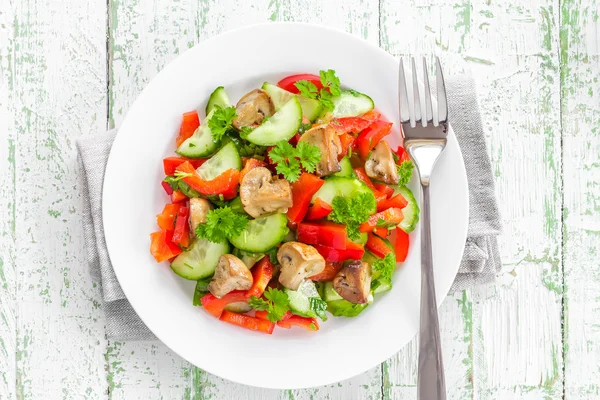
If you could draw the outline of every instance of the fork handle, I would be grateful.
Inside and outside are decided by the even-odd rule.
[[[423,200],[422,204],[421,245],[421,296],[420,319],[419,346],[418,375],[417,391],[419,400],[446,400],[445,381],[441,349],[438,315],[434,281],[430,221],[430,207],[429,184],[422,184]]]

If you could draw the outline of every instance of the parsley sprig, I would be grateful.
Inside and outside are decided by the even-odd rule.
[[[399,185],[406,185],[410,182],[412,175],[414,166],[412,162],[410,160],[406,160],[401,163],[401,165],[397,166],[399,178]]]
[[[253,296],[247,301],[249,305],[256,310],[268,312],[267,317],[271,322],[276,322],[282,320],[284,316],[289,310],[289,300],[288,296],[285,292],[278,289],[269,287],[263,294],[264,299]]]
[[[247,215],[235,213],[229,205],[224,207],[215,209],[208,211],[206,218],[206,223],[199,225],[196,230],[196,236],[200,238],[204,238],[214,243],[218,243],[237,236],[241,234],[247,226],[248,222],[248,218]]]
[[[301,95],[307,98],[318,100],[324,107],[331,111],[333,111],[335,107],[332,98],[341,94],[340,81],[334,70],[320,70],[320,80],[323,88],[319,90],[315,84],[306,80],[301,80],[295,83],[295,85],[299,90]]]
[[[345,224],[348,236],[352,240],[356,240],[360,239],[360,224],[367,221],[371,214],[371,210],[376,209],[376,200],[372,192],[361,193],[349,199],[337,195],[332,202],[332,212],[328,215],[328,219],[336,223]]]
[[[396,262],[394,253],[388,253],[383,259],[379,259],[374,262],[372,266],[373,271],[381,272],[377,280],[383,280],[391,284],[391,279],[396,267]]]
[[[299,142],[295,148],[286,141],[279,141],[276,145],[269,153],[270,158],[276,165],[276,169],[277,173],[284,175],[285,179],[291,182],[297,181],[301,173],[301,166],[308,172],[314,172],[317,164],[321,158],[321,152],[319,148],[305,142]]]
[[[215,141],[219,142],[227,131],[231,129],[232,122],[236,117],[236,109],[232,106],[224,108],[217,105],[214,112],[212,116],[208,122],[208,126],[211,130],[212,136]]]

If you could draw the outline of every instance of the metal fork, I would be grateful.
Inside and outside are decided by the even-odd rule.
[[[404,146],[416,165],[420,178],[422,190],[421,261],[422,265],[421,276],[421,294],[418,373],[418,400],[446,400],[446,395],[444,371],[443,367],[434,280],[430,222],[430,198],[429,189],[431,173],[438,158],[446,146],[447,130],[447,103],[445,86],[439,59],[436,56],[437,113],[434,118],[426,61],[423,57],[423,83],[424,89],[425,109],[422,114],[415,61],[412,57],[413,105],[410,107],[402,57],[400,61],[399,80],[400,118],[404,135]]]

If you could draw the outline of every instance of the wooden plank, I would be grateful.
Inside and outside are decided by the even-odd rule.
[[[78,135],[95,133],[106,129],[106,3],[84,0],[66,2],[13,0],[2,4],[2,71],[8,73],[8,128],[10,173],[9,192],[13,198],[9,212],[9,233],[17,244],[9,254],[14,277],[10,284],[16,300],[15,349],[9,360],[16,355],[16,372],[10,378],[17,399],[31,399],[69,397],[98,399],[106,396],[105,386],[103,324],[99,291],[92,285],[84,252],[81,213],[81,192],[74,140]],[[2,338],[11,340],[12,334]]]
[[[564,150],[564,219],[565,241],[564,245],[565,281],[564,335],[565,369],[565,399],[597,399],[600,395],[600,326],[598,322],[600,318],[600,277],[598,266],[600,250],[600,222],[598,215],[600,208],[600,128],[600,28],[599,16],[600,3],[596,0],[561,1],[561,50],[562,121]]]
[[[456,72],[470,68],[477,82],[484,126],[488,140],[506,233],[500,243],[505,272],[497,286],[471,289],[464,294],[464,301],[458,294],[445,300],[441,313],[442,337],[450,339],[445,350],[450,398],[559,398],[562,392],[561,286],[562,282],[560,214],[561,204],[559,109],[558,34],[558,2],[549,0],[533,0],[517,2],[462,1],[452,4],[409,1],[395,2],[384,0],[381,7],[382,45],[395,54],[441,54],[446,70]],[[416,398],[415,345],[400,352],[401,363],[393,359],[387,370],[396,368],[389,378],[387,395],[392,398]],[[460,334],[457,323],[463,325],[463,341],[452,339]]]

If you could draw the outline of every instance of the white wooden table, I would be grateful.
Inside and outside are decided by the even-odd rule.
[[[82,201],[73,139],[81,135],[93,135],[120,124],[139,92],[169,61],[196,43],[221,32],[244,25],[271,20],[314,22],[346,30],[396,55],[441,53],[446,70],[471,68],[476,78],[506,234],[500,241],[504,269],[496,285],[468,290],[446,298],[440,312],[449,399],[600,399],[600,0],[254,0],[0,0],[0,399],[402,399],[416,399],[416,341],[383,364],[348,381],[309,390],[277,391],[245,387],[220,379],[188,364],[160,343],[106,341],[100,293],[89,277],[83,245],[81,218]]]

